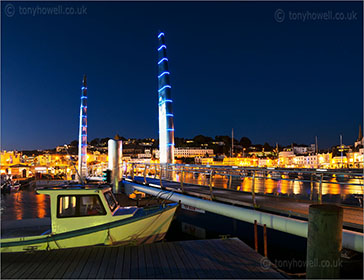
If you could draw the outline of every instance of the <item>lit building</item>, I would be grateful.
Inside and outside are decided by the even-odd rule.
[[[281,151],[283,152],[279,152],[278,161],[278,166],[281,167],[294,167],[294,161],[295,155],[293,151]]]
[[[195,162],[196,164],[205,165],[213,165],[214,163],[214,159],[210,157],[211,158],[207,157],[208,158],[204,157],[195,157]]]
[[[225,157],[223,160],[223,165],[232,166],[242,166],[257,167],[259,162],[259,160],[258,158],[248,157],[250,158],[238,157]]]
[[[192,157],[192,158],[196,157],[200,157],[213,156],[213,149],[208,149],[196,147],[184,147],[182,148],[175,148],[174,154],[176,158],[188,157]]]

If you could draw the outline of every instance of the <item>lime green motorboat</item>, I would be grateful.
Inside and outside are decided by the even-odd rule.
[[[171,223],[177,208],[177,203],[168,204],[148,209],[136,207],[121,207],[117,202],[110,187],[94,186],[73,186],[38,189],[36,193],[50,195],[50,218],[13,221],[2,226],[1,247],[1,253],[60,249],[98,245],[114,245],[143,244],[155,242],[163,239]]]

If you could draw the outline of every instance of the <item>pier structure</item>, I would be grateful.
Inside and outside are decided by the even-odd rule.
[[[81,92],[81,98],[80,115],[79,126],[78,161],[78,166],[79,178],[78,178],[81,182],[86,178],[87,174],[87,79],[86,75],[84,75],[82,83]]]
[[[170,74],[168,66],[167,49],[165,42],[165,35],[163,32],[159,32],[158,39],[159,43],[158,52],[158,97],[159,119],[159,143],[160,159],[160,163],[174,163],[174,127],[173,116],[171,92],[170,78]]]
[[[318,180],[318,187],[319,191],[317,200],[301,200],[279,197],[274,197],[255,192],[254,182],[259,179],[266,178],[268,172],[272,172],[272,169],[250,169],[234,167],[217,167],[173,164],[168,167],[176,173],[178,180],[163,177],[163,173],[168,173],[164,165],[139,163],[129,163],[140,173],[125,174],[123,182],[126,190],[130,192],[137,190],[156,197],[182,203],[182,204],[245,222],[252,223],[256,220],[259,224],[275,230],[302,237],[307,238],[307,222],[309,206],[313,204],[322,204],[322,185],[325,181],[323,176],[343,174],[339,172],[296,170],[281,170],[275,169],[274,172],[287,174],[302,173],[307,177],[311,177],[311,180],[294,178],[278,178],[282,180],[308,182],[313,186],[313,182]],[[363,213],[361,207],[356,207],[341,205],[343,209],[343,224],[345,228],[342,232],[342,247],[363,253],[363,245],[364,235],[361,231],[363,227]],[[232,181],[237,178],[251,178],[252,186],[251,193],[231,189]],[[184,178],[188,177],[188,173],[197,174],[208,177],[208,185],[201,185],[194,183],[186,183]],[[229,178],[228,188],[213,187],[213,176],[224,176]],[[352,178],[363,178],[363,174],[349,173]],[[329,182],[333,184],[348,184],[345,182]],[[147,177],[148,171],[152,175]],[[349,183],[353,185],[358,185],[358,183]],[[240,185],[242,179],[238,179]]]
[[[99,246],[36,252],[32,253],[3,253],[1,260],[1,274],[4,279],[92,279],[183,279],[268,279],[287,278],[286,274],[280,273],[269,260],[263,257],[237,238],[223,239],[197,240],[172,242],[162,242],[137,246]]]

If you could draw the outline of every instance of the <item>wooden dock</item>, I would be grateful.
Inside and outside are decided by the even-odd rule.
[[[236,279],[257,278],[287,278],[267,264],[267,260],[237,238],[229,238],[229,239],[199,240],[172,242],[163,242],[139,246],[97,247],[91,247],[27,253],[1,253],[1,279],[22,279],[26,278],[45,279],[90,279],[145,278],[158,279],[170,278],[211,279],[232,278]]]
[[[260,209],[274,213],[279,214],[308,219],[309,206],[318,202],[298,200],[290,198],[279,197],[260,195],[256,194],[256,201]],[[213,193],[215,201],[232,204],[238,206],[253,208],[252,195],[249,193],[227,189],[219,188],[213,188]],[[340,205],[344,209],[343,218],[343,225],[348,228],[363,231],[363,217],[364,215],[363,208]],[[211,196],[209,187],[205,186],[184,183],[184,194],[185,194],[205,199],[210,199]],[[182,193],[179,182],[175,182],[163,180],[162,183],[166,190],[170,190],[178,193]],[[160,185],[159,179],[147,178],[147,183],[155,185]],[[143,184],[145,178],[135,176],[134,179],[137,183]]]

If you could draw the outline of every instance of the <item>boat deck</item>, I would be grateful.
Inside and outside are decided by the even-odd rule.
[[[289,198],[279,197],[260,195],[256,194],[256,202],[259,206],[259,209],[279,214],[308,219],[309,206],[318,202],[298,200]],[[213,188],[213,194],[216,201],[232,204],[234,205],[253,208],[252,195],[249,193],[226,189],[220,188]],[[362,231],[364,223],[363,214],[364,216],[363,208],[341,205],[344,211],[343,216],[343,225],[348,228]],[[184,193],[189,195],[206,199],[210,199],[210,191],[209,187],[205,186],[184,183]],[[178,193],[182,193],[181,187],[179,182],[175,182],[163,180],[162,183],[166,190],[174,191]],[[160,186],[160,179],[147,178],[147,183]],[[134,179],[137,183],[143,184],[145,178],[135,176]]]
[[[138,246],[128,246],[110,247],[100,246],[27,253],[1,253],[1,279],[22,279],[27,278],[50,279],[71,279],[149,278],[153,279],[160,278],[207,278],[211,279],[232,278],[287,278],[270,266],[268,261],[243,242],[236,238],[227,239],[201,240],[170,242],[162,242]]]

